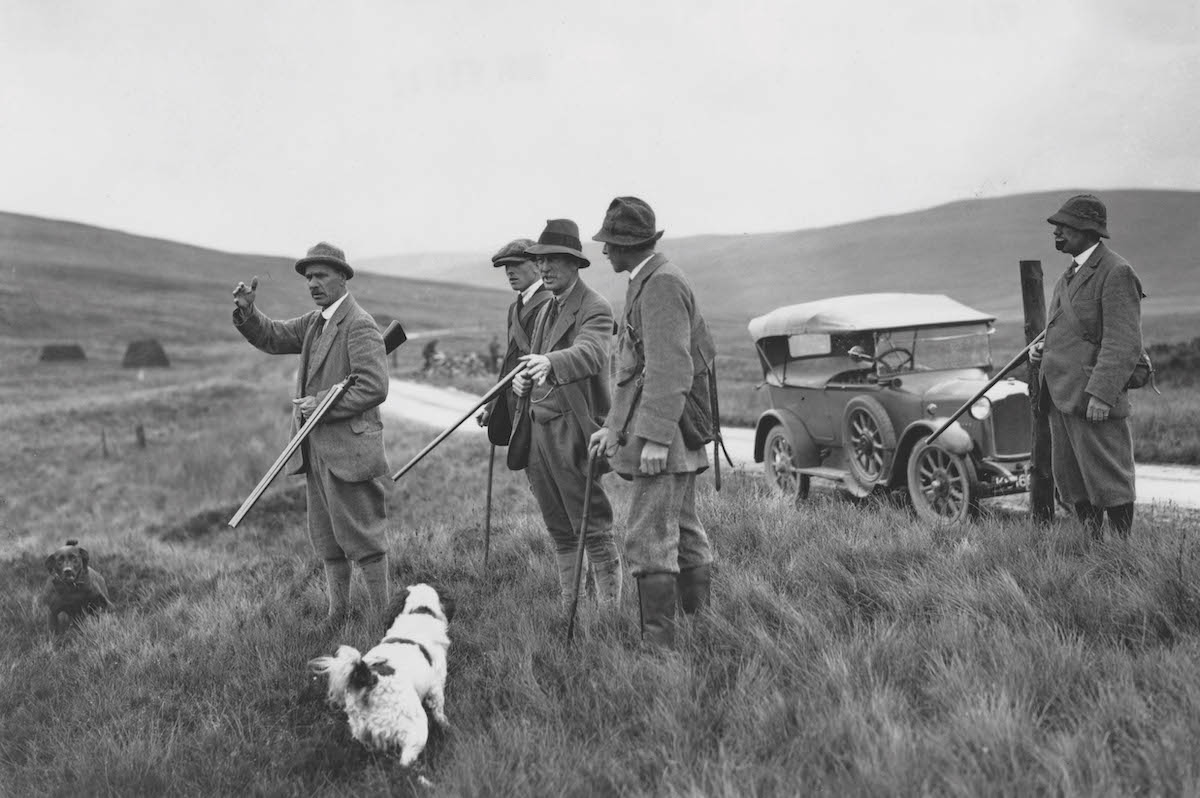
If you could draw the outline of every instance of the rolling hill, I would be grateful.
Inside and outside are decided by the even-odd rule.
[[[780,305],[845,294],[878,291],[942,292],[1008,321],[1021,318],[1018,262],[1023,259],[1041,259],[1049,287],[1067,262],[1055,249],[1046,220],[1075,189],[961,201],[928,209],[823,228],[787,232],[671,238],[668,213],[659,213],[668,232],[659,248],[677,260],[690,275],[702,302],[715,316],[749,318]],[[1109,208],[1114,247],[1134,263],[1150,297],[1143,307],[1146,315],[1192,314],[1200,305],[1200,191],[1114,190],[1101,193]],[[388,274],[478,285],[488,280],[503,287],[502,279],[490,271],[489,254],[456,252],[374,258],[363,261],[363,268]],[[618,303],[622,301],[625,283],[613,274],[595,242],[584,243],[593,266],[587,273],[588,281]],[[597,227],[598,220],[579,220],[586,236]]]

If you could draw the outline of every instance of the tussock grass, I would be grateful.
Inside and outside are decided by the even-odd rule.
[[[1143,507],[1133,540],[1092,544],[1073,522],[1042,530],[998,509],[971,526],[934,531],[885,502],[853,503],[823,494],[797,508],[767,492],[757,475],[730,473],[719,497],[704,476],[698,502],[719,554],[711,613],[682,627],[678,652],[652,655],[638,648],[634,583],[619,613],[606,614],[584,601],[575,643],[566,646],[549,543],[523,477],[496,469],[490,568],[482,568],[486,441],[452,437],[388,492],[393,585],[429,580],[457,600],[447,697],[453,732],[433,735],[424,771],[444,795],[1070,795],[1193,794],[1200,785],[1200,690],[1194,677],[1200,632],[1196,516],[1169,506]],[[354,743],[305,663],[341,643],[369,648],[384,631],[358,616],[338,633],[322,633],[323,575],[305,540],[303,487],[281,479],[236,531],[224,524],[287,438],[285,368],[112,405],[82,399],[52,425],[30,407],[0,425],[22,456],[5,464],[7,542],[0,556],[0,635],[0,792],[16,795],[418,794],[412,775]],[[42,558],[67,535],[82,539],[119,608],[52,640],[36,598],[45,577]],[[98,422],[124,426],[137,417],[150,426],[150,445],[109,458],[75,456]],[[426,429],[388,424],[389,458],[400,464],[433,436]],[[627,486],[607,477],[619,518],[628,504]]]

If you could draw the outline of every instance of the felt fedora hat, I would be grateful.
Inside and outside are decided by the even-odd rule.
[[[610,204],[600,231],[592,237],[593,240],[624,247],[634,247],[659,240],[663,236],[664,230],[656,230],[656,218],[654,212],[646,202],[636,197],[616,197]]]
[[[1106,207],[1099,198],[1091,194],[1081,194],[1070,197],[1057,212],[1046,220],[1051,224],[1056,225],[1061,224],[1080,230],[1091,230],[1106,238],[1110,237],[1106,228],[1107,216]]]
[[[531,239],[521,238],[507,243],[491,257],[492,267],[500,267],[510,264],[516,264],[532,260],[532,256],[527,253],[527,249],[535,243]]]
[[[297,273],[303,276],[308,265],[319,263],[324,263],[333,266],[343,273],[348,280],[354,277],[354,271],[347,261],[343,250],[326,242],[320,242],[309,249],[306,256],[296,261],[295,266]]]
[[[539,238],[537,243],[527,248],[526,252],[531,255],[562,254],[571,255],[581,262],[579,268],[586,268],[591,263],[582,251],[582,245],[577,224],[569,219],[552,219],[547,221],[546,226]]]

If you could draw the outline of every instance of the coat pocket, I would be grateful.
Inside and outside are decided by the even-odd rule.
[[[1102,326],[1102,309],[1100,300],[1077,300],[1071,305],[1079,320],[1081,337],[1087,342],[1095,344],[1100,342]]]

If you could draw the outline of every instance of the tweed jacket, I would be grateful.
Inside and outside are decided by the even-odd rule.
[[[617,474],[629,477],[639,474],[642,449],[646,440],[669,446],[665,473],[687,473],[701,470],[709,465],[705,448],[687,450],[679,428],[687,397],[700,377],[703,400],[708,401],[707,374],[716,350],[686,275],[662,254],[655,254],[629,283],[613,367],[615,384],[613,406],[605,424],[612,436],[626,429],[626,441],[610,461]]]
[[[547,383],[553,388],[540,404],[543,409],[570,413],[570,406],[563,395],[563,388],[568,385],[579,386],[589,418],[581,421],[598,425],[611,407],[608,367],[613,328],[613,312],[608,301],[579,278],[566,296],[553,324],[547,328],[546,322],[555,300],[544,303],[537,314],[531,352],[547,355],[551,368]],[[518,413],[528,413],[531,396],[542,392],[537,386],[520,401]]]
[[[506,375],[518,365],[519,358],[531,351],[535,322],[544,303],[552,299],[552,293],[542,285],[531,296],[529,302],[518,308],[519,301],[514,301],[509,307],[507,317],[507,328],[508,344],[506,353],[499,371],[501,376]],[[517,399],[510,386],[503,394],[504,404],[498,406],[506,408],[511,423],[516,411]],[[500,402],[500,396],[490,403],[490,410],[494,412]]]
[[[1101,242],[1075,275],[1068,280],[1069,268],[1056,284],[1048,311],[1049,318],[1040,373],[1043,390],[1047,390],[1055,406],[1065,414],[1085,415],[1089,394],[1111,405],[1110,418],[1124,418],[1131,412],[1128,392],[1125,388],[1141,353],[1140,300],[1144,296],[1140,281],[1129,262]],[[1068,302],[1081,323],[1077,326],[1062,309]]]
[[[314,396],[319,402],[333,385],[353,373],[358,376],[357,382],[346,391],[308,436],[304,445],[317,447],[334,475],[346,482],[361,482],[382,476],[388,472],[379,407],[388,393],[388,372],[382,335],[373,317],[361,308],[351,295],[347,295],[318,337],[316,326],[321,310],[314,310],[300,317],[283,321],[271,320],[255,307],[252,314],[243,317],[240,308],[234,310],[234,323],[239,332],[255,347],[269,354],[301,354],[295,392],[297,397]],[[289,464],[288,473],[307,473],[307,457],[297,456]],[[293,418],[293,435],[303,424],[303,419],[297,411]]]

